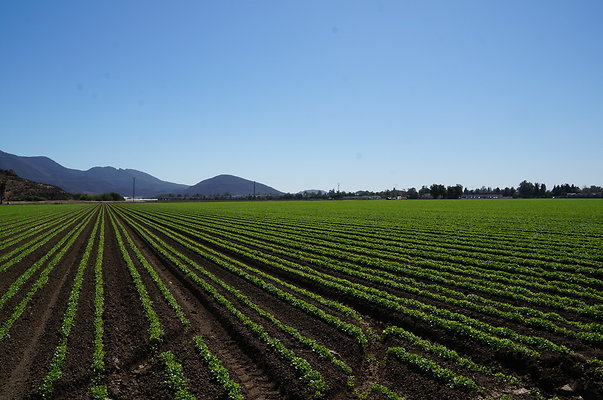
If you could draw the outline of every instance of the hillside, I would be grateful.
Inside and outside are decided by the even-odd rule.
[[[33,200],[66,200],[71,198],[70,194],[55,186],[34,182],[20,177],[12,171],[0,169],[0,204],[6,201]]]
[[[186,189],[182,194],[193,195],[211,196],[218,195],[223,195],[227,194],[234,197],[244,197],[254,194],[254,181],[249,180],[231,175],[223,174],[202,181]],[[255,182],[255,194],[259,196],[272,195],[281,195],[281,192],[271,187],[261,183]]]
[[[189,186],[164,181],[144,172],[132,169],[117,169],[113,167],[94,167],[84,172],[89,176],[91,176],[100,181],[106,182],[115,188],[111,191],[119,193],[125,196],[131,196],[132,192],[133,178],[135,178],[135,186],[136,196],[151,197],[161,193],[170,192],[180,192]]]
[[[135,178],[135,196],[140,197],[152,197],[162,194],[176,194],[208,196],[223,195],[227,194],[233,197],[244,197],[254,194],[254,181],[231,175],[220,175],[202,181],[193,186],[179,184],[163,181],[147,173],[132,169],[120,169],[112,167],[94,167],[85,171],[67,168],[47,157],[40,156],[32,157],[18,156],[0,151],[0,169],[15,171],[20,177],[33,181],[59,187],[69,193],[97,194],[114,192],[124,196],[131,196]],[[255,182],[255,194],[259,196],[274,195],[278,196],[283,193],[267,185]]]
[[[8,170],[12,169],[21,177],[29,180],[59,187],[68,192],[75,193],[98,194],[102,193],[115,192],[125,196],[131,196],[133,179],[136,178],[136,195],[148,197],[163,193],[177,193],[187,188],[187,186],[163,181],[153,176],[143,172],[131,169],[118,169],[111,167],[95,167],[85,171],[67,168],[46,157],[27,157],[14,155],[0,151],[0,169]]]

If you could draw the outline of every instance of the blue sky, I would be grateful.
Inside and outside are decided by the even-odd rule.
[[[6,1],[0,2],[0,150],[19,155],[45,155],[67,167],[81,169],[104,165],[142,170],[168,181],[191,184],[224,172],[253,179],[287,192],[316,188],[350,190],[418,187],[435,183],[468,186],[516,186],[522,181],[603,185],[603,3],[599,1],[165,1]]]

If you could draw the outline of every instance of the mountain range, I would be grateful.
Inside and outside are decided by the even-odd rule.
[[[207,196],[227,193],[236,197],[254,194],[254,185],[253,181],[230,175],[221,175],[201,181],[195,185],[191,186],[164,181],[144,172],[132,169],[125,169],[110,167],[94,167],[84,171],[80,170],[67,168],[47,157],[42,156],[28,157],[11,154],[0,151],[0,169],[15,171],[20,177],[33,181],[56,186],[70,193],[78,193],[95,194],[115,192],[125,196],[132,196],[133,186],[135,182],[135,196],[140,197],[151,197],[164,193],[183,194],[192,195],[197,194]],[[262,183],[255,183],[255,195],[278,195],[283,193]]]

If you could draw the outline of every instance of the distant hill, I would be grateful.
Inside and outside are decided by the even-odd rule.
[[[225,174],[216,176],[212,178],[204,180],[186,189],[181,193],[188,195],[198,195],[209,196],[229,194],[234,197],[242,197],[254,194],[254,182],[246,179],[231,175]],[[282,195],[283,193],[271,187],[261,183],[255,182],[255,195]]]
[[[37,182],[57,186],[70,193],[98,194],[102,193],[115,192],[125,196],[131,196],[133,179],[136,178],[136,196],[150,197],[162,193],[179,193],[189,186],[162,181],[146,173],[131,169],[118,169],[111,167],[95,167],[85,171],[66,168],[47,157],[24,157],[11,154],[0,151],[0,169],[8,170],[12,169],[21,177]]]
[[[21,177],[29,180],[59,187],[65,191],[71,193],[98,194],[114,192],[126,196],[132,196],[133,177],[135,180],[135,196],[148,197],[169,193],[176,194],[211,196],[228,194],[235,198],[254,194],[254,182],[246,179],[231,175],[221,175],[201,181],[194,186],[190,186],[163,181],[149,174],[133,169],[117,169],[113,167],[94,167],[85,171],[67,168],[47,157],[40,156],[32,157],[18,156],[0,151],[0,169],[13,170]],[[264,184],[255,182],[255,195],[280,195],[284,193]]]
[[[133,169],[117,169],[113,167],[94,167],[84,172],[95,178],[114,185],[115,189],[110,191],[119,193],[125,196],[131,196],[132,192],[133,178],[135,178],[135,188],[136,196],[151,197],[163,193],[176,193],[186,189],[188,185],[177,184],[163,181],[149,174]]]
[[[13,170],[4,170],[0,169],[0,204],[5,201],[34,200],[66,200],[71,198],[70,194],[55,186],[35,182],[19,177]]]

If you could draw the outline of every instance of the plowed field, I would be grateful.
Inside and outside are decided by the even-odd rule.
[[[54,398],[59,399],[365,399],[603,399],[603,202],[596,200],[472,200],[466,201],[263,202],[0,206],[0,399]]]

